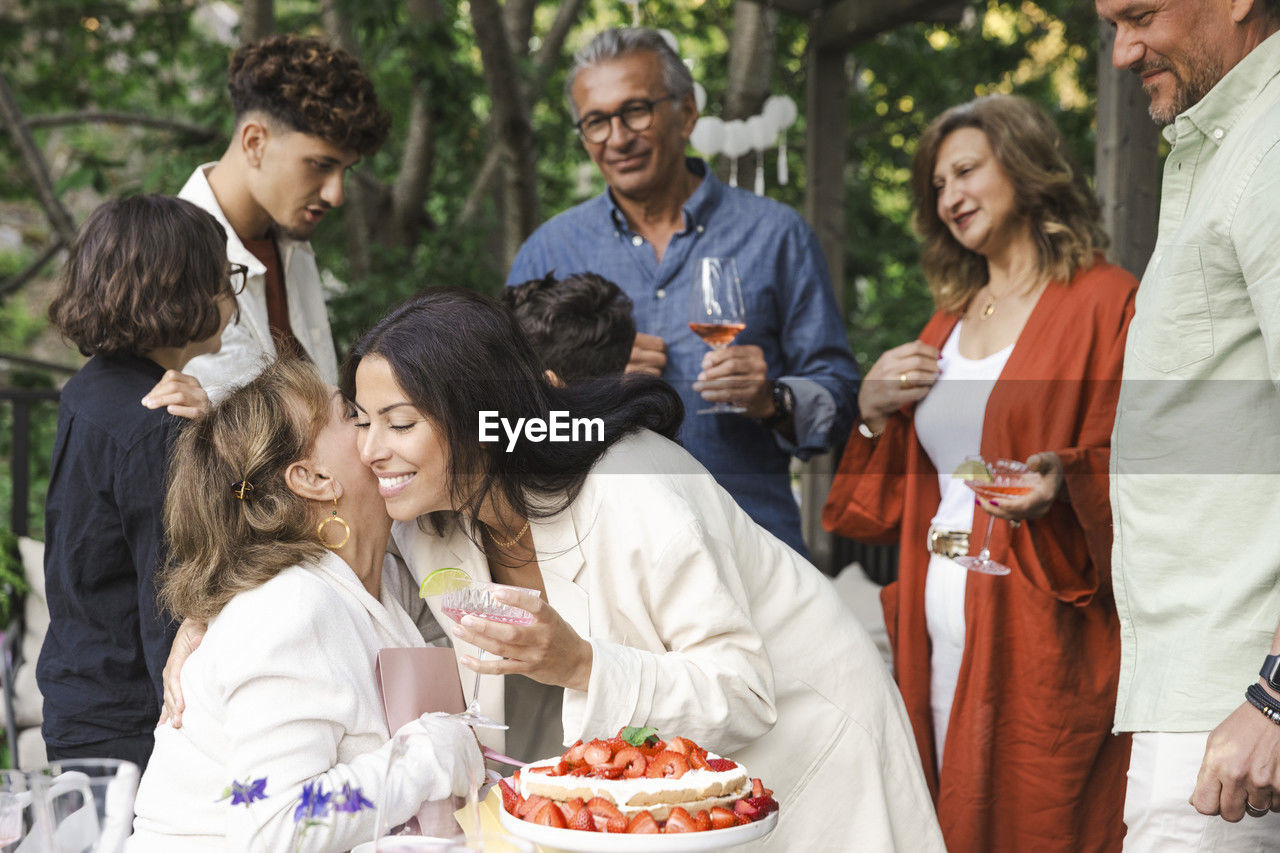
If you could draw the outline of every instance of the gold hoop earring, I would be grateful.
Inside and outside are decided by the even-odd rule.
[[[344,546],[350,538],[350,528],[347,522],[338,515],[337,508],[337,499],[335,495],[333,499],[334,505],[331,516],[325,519],[318,525],[316,535],[322,545],[326,548],[332,550],[337,550]],[[325,540],[324,531],[325,526],[330,523],[337,523],[343,528],[344,534],[340,542],[335,544],[331,544]]]

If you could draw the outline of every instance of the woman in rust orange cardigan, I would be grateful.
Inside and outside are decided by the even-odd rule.
[[[990,96],[953,108],[934,121],[921,139],[914,162],[915,227],[923,239],[922,264],[938,309],[917,340],[887,351],[868,372],[859,397],[861,421],[846,450],[823,516],[826,528],[858,540],[901,543],[900,577],[881,594],[900,688],[909,712],[949,851],[1120,851],[1129,739],[1110,734],[1119,665],[1119,637],[1109,573],[1111,539],[1107,465],[1124,343],[1138,281],[1102,260],[1098,204],[1066,158],[1057,128],[1035,105],[1014,96]],[[972,454],[1025,461],[1036,475],[1033,493],[1017,499],[979,502],[951,473]],[[989,543],[993,558],[1013,568],[1007,577],[967,571],[952,559],[979,547],[991,515],[998,517]]]

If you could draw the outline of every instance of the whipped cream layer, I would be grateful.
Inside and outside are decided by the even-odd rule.
[[[745,767],[738,765],[728,770],[691,769],[679,777],[606,779],[580,776],[553,776],[546,773],[530,772],[542,767],[554,768],[561,760],[560,755],[528,764],[519,774],[519,793],[523,796],[540,795],[563,803],[577,797],[587,800],[596,795],[615,803],[621,812],[628,817],[643,810],[689,804],[695,804],[698,810],[750,795],[751,785]],[[708,752],[708,760],[720,757]]]

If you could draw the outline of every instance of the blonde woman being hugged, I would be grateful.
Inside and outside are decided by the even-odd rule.
[[[390,526],[374,477],[358,458],[352,412],[337,390],[322,383],[308,362],[278,361],[185,430],[176,446],[166,504],[166,524],[171,540],[171,563],[161,582],[161,601],[175,616],[208,624],[207,632],[180,672],[186,708],[181,730],[164,723],[156,729],[156,747],[138,793],[132,851],[257,850],[344,851],[373,836],[374,805],[380,801],[390,741],[373,677],[376,652],[384,646],[422,646],[422,637],[400,603],[403,593],[384,553]],[[383,803],[392,822],[405,822],[424,801],[465,793],[484,773],[474,736],[458,721],[427,715],[400,729],[429,736],[415,739],[396,789],[405,791],[403,801]],[[306,791],[331,795],[330,819],[301,830],[294,817]],[[243,787],[233,801],[219,798],[236,783]]]
[[[1058,130],[1038,108],[1022,98],[995,95],[952,108],[932,123],[917,146],[912,181],[923,268],[938,309],[917,340],[887,351],[868,372],[859,396],[861,424],[850,440],[823,515],[827,528],[852,538],[901,543],[899,579],[882,594],[895,660],[895,674],[912,722],[950,852],[1120,850],[1128,740],[1110,735],[1119,668],[1119,633],[1109,571],[1111,537],[1107,466],[1124,343],[1138,281],[1104,261],[1098,206],[1081,174],[1067,160]],[[952,474],[968,455],[1025,462],[1036,475],[1030,495],[975,504],[974,495]],[[968,571],[953,558],[979,552],[991,516],[1012,520],[992,525],[991,557],[1013,570],[1007,577]]]

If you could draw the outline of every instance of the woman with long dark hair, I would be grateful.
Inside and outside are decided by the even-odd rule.
[[[612,736],[623,726],[655,726],[665,737],[685,736],[720,754],[731,755],[773,788],[782,808],[779,827],[766,842],[770,850],[840,850],[854,839],[865,850],[943,849],[903,707],[869,637],[839,601],[828,580],[790,548],[754,523],[698,463],[671,439],[682,415],[677,396],[663,382],[643,376],[561,388],[551,384],[511,314],[489,298],[452,288],[427,291],[393,312],[358,342],[343,369],[343,388],[361,412],[361,456],[378,477],[397,544],[418,580],[439,567],[459,566],[472,577],[536,590],[535,595],[505,589],[498,597],[533,614],[533,625],[508,625],[467,617],[453,631],[465,681],[480,677],[482,712],[520,726],[519,709],[505,715],[502,676],[522,676],[563,688],[562,742]],[[554,441],[556,415],[579,420],[579,436]]]

